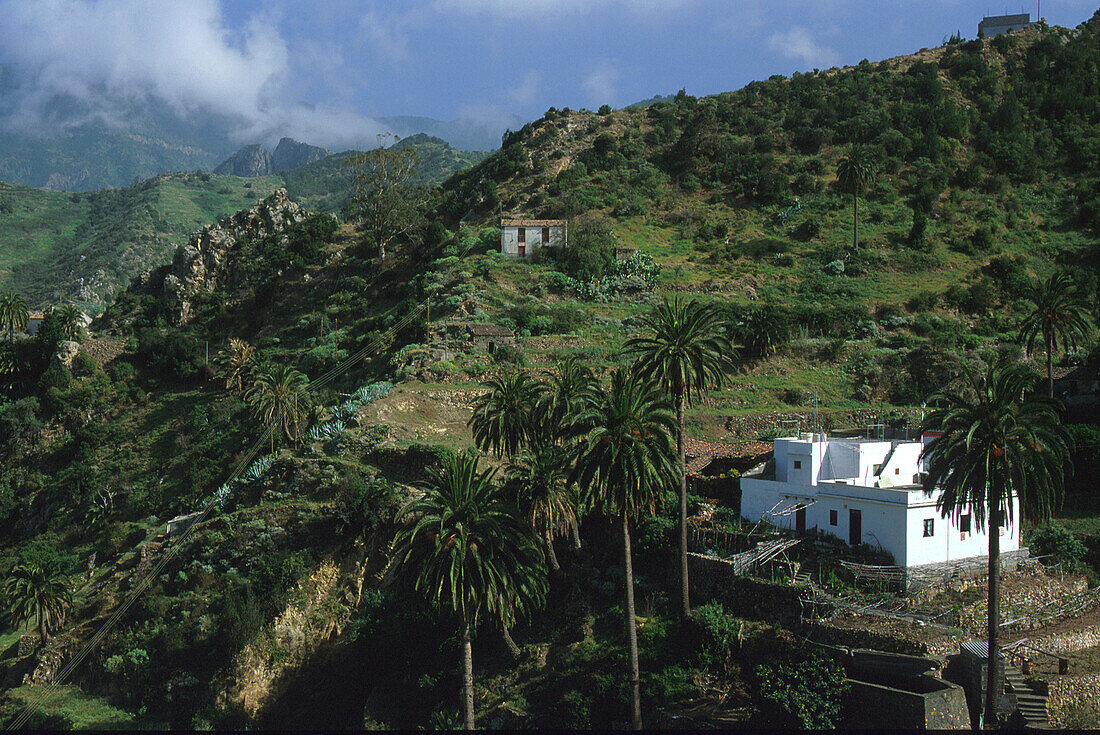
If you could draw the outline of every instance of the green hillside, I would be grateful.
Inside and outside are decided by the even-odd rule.
[[[286,182],[291,197],[323,212],[306,218],[287,206],[260,235],[244,233],[202,269],[161,267],[113,299],[69,368],[51,359],[64,332],[57,315],[34,337],[0,342],[6,377],[0,407],[0,578],[20,565],[44,565],[61,577],[74,599],[44,652],[88,650],[72,678],[28,724],[43,729],[111,724],[148,728],[452,728],[458,725],[462,622],[444,605],[428,604],[401,567],[425,547],[491,560],[496,547],[425,533],[399,548],[398,534],[413,522],[401,512],[441,462],[474,443],[468,423],[485,380],[519,370],[544,384],[568,355],[602,379],[634,365],[623,344],[664,296],[684,295],[715,305],[737,353],[726,383],[687,409],[687,434],[709,440],[765,440],[815,420],[828,432],[880,423],[911,430],[929,396],[972,368],[1006,360],[1039,366],[1016,342],[1034,279],[1064,269],[1095,310],[1100,253],[1097,159],[1100,148],[1100,16],[1076,31],[1042,27],[884,62],[758,82],[736,92],[697,99],[684,94],[628,110],[552,111],[507,137],[501,150],[448,178],[402,223],[381,261],[371,235],[324,213],[340,208],[347,184],[338,156],[262,181],[179,174],[88,197],[6,187],[0,217],[6,284],[32,274],[38,289],[89,260],[114,272],[170,262],[169,240]],[[643,709],[648,727],[842,726],[843,665],[822,644],[931,653],[930,636],[948,652],[985,631],[981,594],[964,586],[918,602],[881,584],[859,584],[838,562],[891,563],[874,550],[829,545],[820,537],[751,577],[698,587],[690,622],[678,617],[677,503],[673,492],[659,492],[631,525],[600,502],[564,503],[581,511],[576,545],[565,523],[551,543],[562,561],[560,574],[538,566],[549,600],[519,614],[511,632],[521,649],[511,655],[497,617],[482,617],[472,643],[478,723],[493,728],[624,728],[630,719],[621,529],[631,527]],[[1080,589],[1096,587],[1100,534],[1086,513],[1098,440],[1095,416],[1067,416],[1076,442],[1066,511],[1079,542],[1062,568]],[[952,625],[902,622],[872,632],[803,614],[797,571],[812,568],[824,589],[868,608],[942,609]],[[739,465],[732,464],[716,475],[691,479],[690,510],[697,528],[754,540],[739,517]],[[522,260],[499,255],[499,211],[516,215],[569,218],[569,247]],[[0,617],[0,722],[11,725],[35,689],[18,686],[40,666],[36,654],[18,655],[19,625]],[[280,430],[265,434],[266,389],[289,370],[307,388],[284,402]],[[853,194],[837,182],[843,159],[862,155],[875,173],[858,193],[859,239],[853,243]],[[515,330],[491,355],[461,333],[471,323]],[[202,522],[172,547],[165,521],[202,510]],[[1059,367],[1083,364],[1097,343],[1095,326],[1076,350],[1056,352]],[[523,481],[500,492],[519,501]],[[505,467],[507,458],[485,455],[486,466]],[[149,588],[119,608],[144,579]],[[528,524],[534,510],[510,514]]]

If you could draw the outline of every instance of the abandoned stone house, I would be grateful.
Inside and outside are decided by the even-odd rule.
[[[518,257],[530,257],[539,249],[545,247],[563,247],[567,241],[567,223],[563,220],[511,219],[501,219],[501,253],[507,256]]]
[[[493,324],[471,324],[465,326],[466,336],[473,346],[472,352],[493,355],[501,345],[515,346],[516,342],[514,330],[505,326]]]

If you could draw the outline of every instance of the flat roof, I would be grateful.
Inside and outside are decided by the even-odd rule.
[[[519,218],[515,219],[501,219],[501,227],[519,227],[517,226],[527,227],[565,226],[565,220],[555,219],[557,220],[549,219],[545,220],[539,219],[526,219]]]

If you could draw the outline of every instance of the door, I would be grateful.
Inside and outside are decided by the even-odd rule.
[[[861,510],[849,509],[849,544],[853,546],[858,545],[861,541],[862,537],[861,516]]]
[[[801,506],[796,511],[795,515],[796,527],[796,531],[803,532],[806,530],[806,506]]]
[[[525,257],[526,253],[526,246],[521,244],[519,245],[518,246],[518,256],[523,257]]]

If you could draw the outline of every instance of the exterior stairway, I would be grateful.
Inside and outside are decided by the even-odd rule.
[[[1029,728],[1049,729],[1049,718],[1047,696],[1036,691],[1029,685],[1021,672],[1013,666],[1005,666],[1005,680],[1017,700],[1017,708]]]

